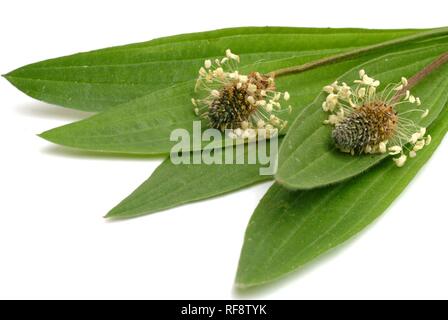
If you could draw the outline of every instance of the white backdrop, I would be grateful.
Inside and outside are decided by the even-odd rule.
[[[222,197],[127,221],[107,223],[102,216],[150,175],[160,161],[119,157],[96,156],[69,151],[52,145],[34,135],[47,129],[86,117],[86,113],[64,109],[33,100],[16,90],[5,79],[0,79],[0,138],[2,143],[0,178],[0,298],[188,298],[192,299],[237,298],[448,298],[448,213],[443,199],[446,195],[448,141],[447,137],[434,156],[384,216],[354,240],[311,266],[266,289],[250,295],[239,295],[233,291],[233,282],[245,228],[252,212],[270,183],[264,184]],[[447,26],[448,3],[441,1],[342,1],[204,1],[16,1],[0,1],[0,27],[1,33],[0,72],[4,73],[28,63],[76,52],[146,40],[174,34],[245,25],[282,25],[289,26],[390,28]]]

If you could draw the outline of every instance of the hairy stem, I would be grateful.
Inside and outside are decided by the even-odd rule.
[[[448,27],[444,27],[425,32],[420,33],[372,45],[358,49],[339,54],[324,58],[311,62],[296,66],[289,67],[270,72],[269,75],[273,77],[277,77],[292,74],[299,73],[325,65],[335,63],[347,58],[359,56],[366,53],[385,48],[412,41],[425,39],[434,36],[438,36],[448,34]]]

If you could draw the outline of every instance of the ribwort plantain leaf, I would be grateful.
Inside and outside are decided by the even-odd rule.
[[[361,175],[339,184],[311,190],[290,191],[276,184],[266,193],[256,209],[247,227],[236,279],[236,286],[242,289],[262,285],[276,280],[300,268],[320,255],[343,243],[361,231],[385,211],[392,202],[396,199],[431,156],[444,137],[448,129],[448,110],[446,107],[439,117],[428,130],[434,139],[431,144],[419,152],[418,156],[402,168],[398,168],[391,161],[385,161]]]
[[[104,111],[162,88],[170,87],[175,84],[195,79],[198,65],[206,58],[220,56],[225,48],[232,48],[240,53],[246,65],[261,61],[288,59],[295,56],[303,63],[334,54],[352,48],[361,47],[424,31],[422,30],[386,30],[293,28],[275,27],[243,27],[172,36],[144,42],[81,53],[34,63],[17,69],[7,74],[6,78],[21,91],[34,98],[47,102],[67,107],[89,111]]]

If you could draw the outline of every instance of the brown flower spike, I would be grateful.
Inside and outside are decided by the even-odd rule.
[[[415,157],[417,152],[432,141],[430,136],[425,136],[426,128],[419,127],[410,119],[405,116],[412,112],[420,112],[422,119],[428,115],[429,109],[414,108],[400,111],[402,105],[413,105],[420,106],[421,102],[419,98],[412,95],[408,89],[402,97],[395,94],[405,89],[408,84],[407,79],[403,77],[399,83],[389,84],[383,92],[378,95],[377,88],[381,82],[368,76],[363,69],[359,73],[360,79],[354,81],[355,87],[351,87],[344,83],[340,85],[336,82],[323,88],[328,95],[322,107],[325,112],[331,113],[328,119],[323,123],[333,125],[332,138],[337,148],[344,152],[353,154],[368,153],[387,153],[400,156],[393,159],[399,168],[404,165],[408,157]]]
[[[214,61],[206,60],[200,70],[195,89],[198,94],[198,98],[192,98],[195,114],[206,120],[209,126],[223,132],[229,129],[231,138],[253,139],[261,130],[268,137],[274,136],[287,125],[287,121],[281,119],[281,114],[286,111],[291,111],[291,105],[286,109],[282,107],[281,101],[288,101],[290,96],[288,92],[281,93],[276,91],[274,77],[269,75],[264,75],[258,72],[252,72],[247,75],[240,75],[237,66],[240,60],[239,56],[226,49],[226,57]]]

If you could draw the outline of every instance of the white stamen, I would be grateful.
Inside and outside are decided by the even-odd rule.
[[[213,71],[213,75],[218,78],[224,78],[225,74],[223,68],[220,67],[218,68],[217,69]]]
[[[431,135],[427,135],[426,139],[426,143],[424,144],[429,145],[431,143],[432,139]]]
[[[204,63],[205,68],[208,69],[212,66],[212,64],[211,60],[205,60]]]
[[[253,129],[250,128],[246,130],[247,135],[248,139],[252,140],[252,139],[256,138],[256,131]]]
[[[328,85],[324,87],[323,90],[324,91],[327,93],[333,93],[334,89],[334,87],[330,85]]]
[[[213,97],[218,98],[220,97],[220,92],[217,90],[215,89],[210,92]]]
[[[340,122],[340,118],[336,115],[332,114],[333,115],[330,115],[327,121],[327,123],[332,124],[333,124],[333,125],[338,123]]]
[[[421,118],[423,118],[427,117],[429,113],[429,109],[426,109],[422,115],[421,114]]]
[[[251,94],[255,93],[257,89],[257,86],[254,84],[249,84],[247,87],[247,91]]]
[[[255,102],[256,102],[254,97],[253,96],[249,96],[245,99],[251,104],[255,104]]]
[[[408,90],[406,90],[405,96],[404,100],[408,100],[410,96],[410,91]]]
[[[386,143],[384,142],[380,142],[378,146],[380,154],[381,153],[385,153],[387,152]]]
[[[284,95],[284,100],[287,101],[290,99],[290,96],[288,92],[285,92]]]
[[[238,71],[234,71],[236,72],[229,73],[228,75],[230,79],[239,79],[239,75]]]
[[[246,83],[248,81],[248,77],[244,75],[240,75],[239,77],[239,81],[242,83]]]
[[[401,84],[402,82],[403,86],[407,86],[408,84],[408,80],[404,77],[401,78]]]
[[[363,84],[369,86],[376,87],[380,85],[380,82],[378,80],[374,80],[376,79],[370,77],[366,74],[364,74],[362,78],[362,80],[356,80],[353,82]]]
[[[344,83],[343,82],[343,86],[341,86],[339,92],[338,91],[338,96],[343,99],[349,99],[350,95],[351,97],[352,91],[351,93],[351,88]]]
[[[335,81],[330,85],[337,91],[339,86],[338,85],[338,81],[337,80]]]
[[[357,93],[359,98],[363,98],[364,97],[366,92],[366,88],[364,87],[363,87],[359,89]]]
[[[420,133],[420,137],[418,138],[423,138],[426,132],[426,128],[422,127],[419,132]]]
[[[390,151],[389,154],[391,155],[395,155],[399,153],[401,153],[402,149],[402,147],[400,146],[391,146],[393,147],[389,147],[388,150]]]
[[[229,59],[231,59],[239,62],[240,60],[239,61],[239,56],[235,54],[232,53],[230,49],[227,49],[226,52],[226,57]]]
[[[279,118],[274,115],[271,115],[270,118],[270,122],[274,125],[278,125],[279,123]]]
[[[418,151],[422,149],[423,149],[424,145],[425,147],[425,142],[424,140],[420,140],[414,145],[413,150],[414,151]]]
[[[397,167],[402,167],[406,161],[407,160],[407,156],[403,154],[403,156],[402,154],[399,158],[395,158],[392,160],[396,163]]]
[[[412,134],[411,138],[409,140],[410,143],[415,144],[420,137],[420,132],[415,132],[417,133]]]
[[[335,94],[329,94],[326,99],[326,107],[329,111],[333,111],[338,102],[338,96]]]
[[[359,75],[360,79],[363,79],[364,75],[366,74],[364,69],[360,69],[362,70],[359,70]]]

